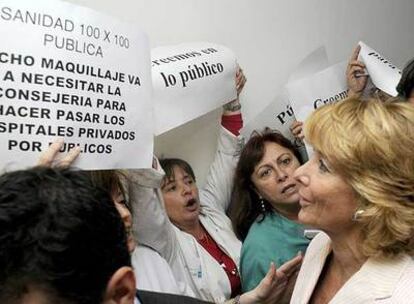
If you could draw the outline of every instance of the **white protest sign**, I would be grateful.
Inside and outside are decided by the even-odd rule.
[[[304,122],[309,115],[317,108],[326,104],[337,102],[344,99],[348,96],[346,77],[345,73],[347,62],[341,62],[317,73],[309,77],[287,84],[286,88],[288,92],[289,99],[294,110],[297,120]],[[306,145],[310,157],[311,154],[311,149]]]
[[[259,132],[263,131],[265,127],[269,127],[270,129],[277,130],[292,142],[297,147],[301,150],[304,146],[302,141],[295,138],[290,130],[290,126],[295,120],[294,112],[290,104],[286,93],[284,93],[274,98],[274,100],[269,104],[257,115],[245,125],[241,131],[241,133],[247,140],[251,136],[253,132],[257,131]],[[301,153],[306,151],[300,151]]]
[[[66,142],[61,152],[67,152],[71,147],[80,146],[82,153],[75,166],[85,169],[126,168],[142,168],[152,166],[153,136],[151,95],[150,56],[147,37],[133,25],[129,25],[86,8],[59,1],[36,0],[2,0],[0,6],[0,32],[2,43],[0,54],[0,168],[23,167],[34,165],[40,153],[56,138],[63,138]]]
[[[269,104],[257,115],[244,126],[241,132],[245,138],[249,138],[253,131],[261,131],[266,127],[277,130],[294,143],[299,149],[305,160],[307,157],[306,152],[302,141],[295,138],[289,128],[296,119],[288,97],[287,92],[283,92],[282,94],[274,98],[272,102]],[[289,82],[296,81],[317,73],[319,71],[329,67],[327,55],[325,47],[321,46],[313,51],[302,60],[290,75]]]
[[[199,43],[189,43],[172,46],[159,47],[151,50],[155,125],[155,134],[158,135],[198,117],[236,98],[235,80],[236,62],[234,54],[226,47],[210,43],[201,42]]]
[[[401,70],[399,69],[383,56],[373,49],[368,46],[362,42],[358,42],[361,48],[358,59],[362,61],[365,65],[368,73],[374,85],[381,90],[394,97],[398,95],[398,92],[396,91],[396,87],[401,77]]]
[[[246,123],[241,132],[245,138],[249,138],[253,131],[262,131],[266,127],[279,130],[283,134],[290,139],[293,140],[294,138],[289,129],[295,118],[292,107],[290,106],[289,101],[286,94],[281,94],[274,98],[274,100],[269,104],[257,115],[253,119]]]

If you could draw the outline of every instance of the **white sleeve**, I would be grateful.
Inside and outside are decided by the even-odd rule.
[[[200,200],[201,204],[221,211],[225,213],[229,205],[232,191],[234,174],[237,163],[243,144],[243,137],[239,136],[237,137],[223,127],[221,125],[218,141],[217,149],[213,163],[211,164],[204,188],[200,192]]]
[[[132,208],[133,218],[133,227],[134,235],[138,243],[146,245],[154,249],[169,262],[175,259],[179,246],[173,224],[171,223],[165,210],[160,189],[160,185],[164,174],[162,170],[148,169],[141,169],[137,170],[127,170],[127,187],[129,199]]]

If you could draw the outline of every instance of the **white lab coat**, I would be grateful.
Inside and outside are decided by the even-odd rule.
[[[181,293],[176,280],[169,265],[165,259],[160,256],[160,254],[151,248],[141,245],[137,245],[131,256],[132,263],[137,280],[137,289],[172,294],[181,294]]]
[[[164,174],[162,170],[130,170],[129,180],[133,184],[129,187],[129,195],[133,210],[134,218],[134,234],[139,242],[157,250],[167,261],[171,267],[182,294],[191,295],[204,300],[220,303],[230,298],[231,294],[231,286],[226,273],[219,264],[197,241],[193,236],[175,227],[168,218],[162,200],[162,194],[159,187]],[[243,139],[235,136],[221,126],[216,155],[209,172],[205,187],[200,190],[200,198],[201,206],[200,221],[208,232],[224,252],[230,256],[238,267],[240,255],[241,243],[234,234],[230,219],[225,215],[230,199],[232,188],[234,171],[243,143]]]

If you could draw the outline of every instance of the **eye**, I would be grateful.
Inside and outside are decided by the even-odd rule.
[[[329,169],[323,160],[321,159],[319,159],[319,170],[324,173],[329,172],[331,171]]]
[[[259,177],[263,178],[264,177],[269,176],[271,172],[271,169],[269,168],[262,170],[259,172]]]
[[[287,157],[281,160],[281,162],[282,164],[287,166],[288,165],[291,163],[292,159],[289,157]]]
[[[175,184],[169,184],[171,185],[167,185],[163,190],[165,192],[174,192],[177,188]]]
[[[122,205],[126,207],[127,205],[127,203],[125,199],[118,201],[117,203]]]

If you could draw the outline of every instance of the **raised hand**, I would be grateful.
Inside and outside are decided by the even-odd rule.
[[[366,72],[365,66],[362,62],[357,60],[361,47],[358,45],[353,51],[352,55],[349,61],[346,72],[347,83],[349,91],[348,94],[350,96],[358,96],[362,93],[366,86],[369,75]]]
[[[240,113],[241,106],[239,100],[239,96],[244,87],[244,86],[246,82],[246,78],[241,68],[238,65],[238,68],[236,72],[235,80],[235,84],[237,93],[237,97],[234,101],[229,102],[223,106],[223,115],[233,115],[239,113]]]
[[[288,286],[294,285],[298,271],[300,268],[303,258],[301,254],[287,262],[277,269],[273,262],[271,263],[269,271],[256,288],[246,293],[242,294],[239,300],[241,304],[252,304],[257,303],[266,304],[283,303],[285,294],[289,290]]]
[[[303,122],[299,121],[294,121],[290,127],[290,130],[294,136],[294,137],[299,139],[302,140],[304,139],[303,128]]]
[[[80,153],[80,147],[76,147],[72,149],[66,154],[62,157],[58,157],[58,154],[64,143],[63,139],[58,139],[51,144],[40,156],[36,165],[38,166],[57,167],[64,167],[62,168],[69,167],[76,159]]]
[[[236,86],[237,96],[239,96],[242,91],[247,80],[244,74],[242,69],[241,69],[239,65],[236,74]]]

